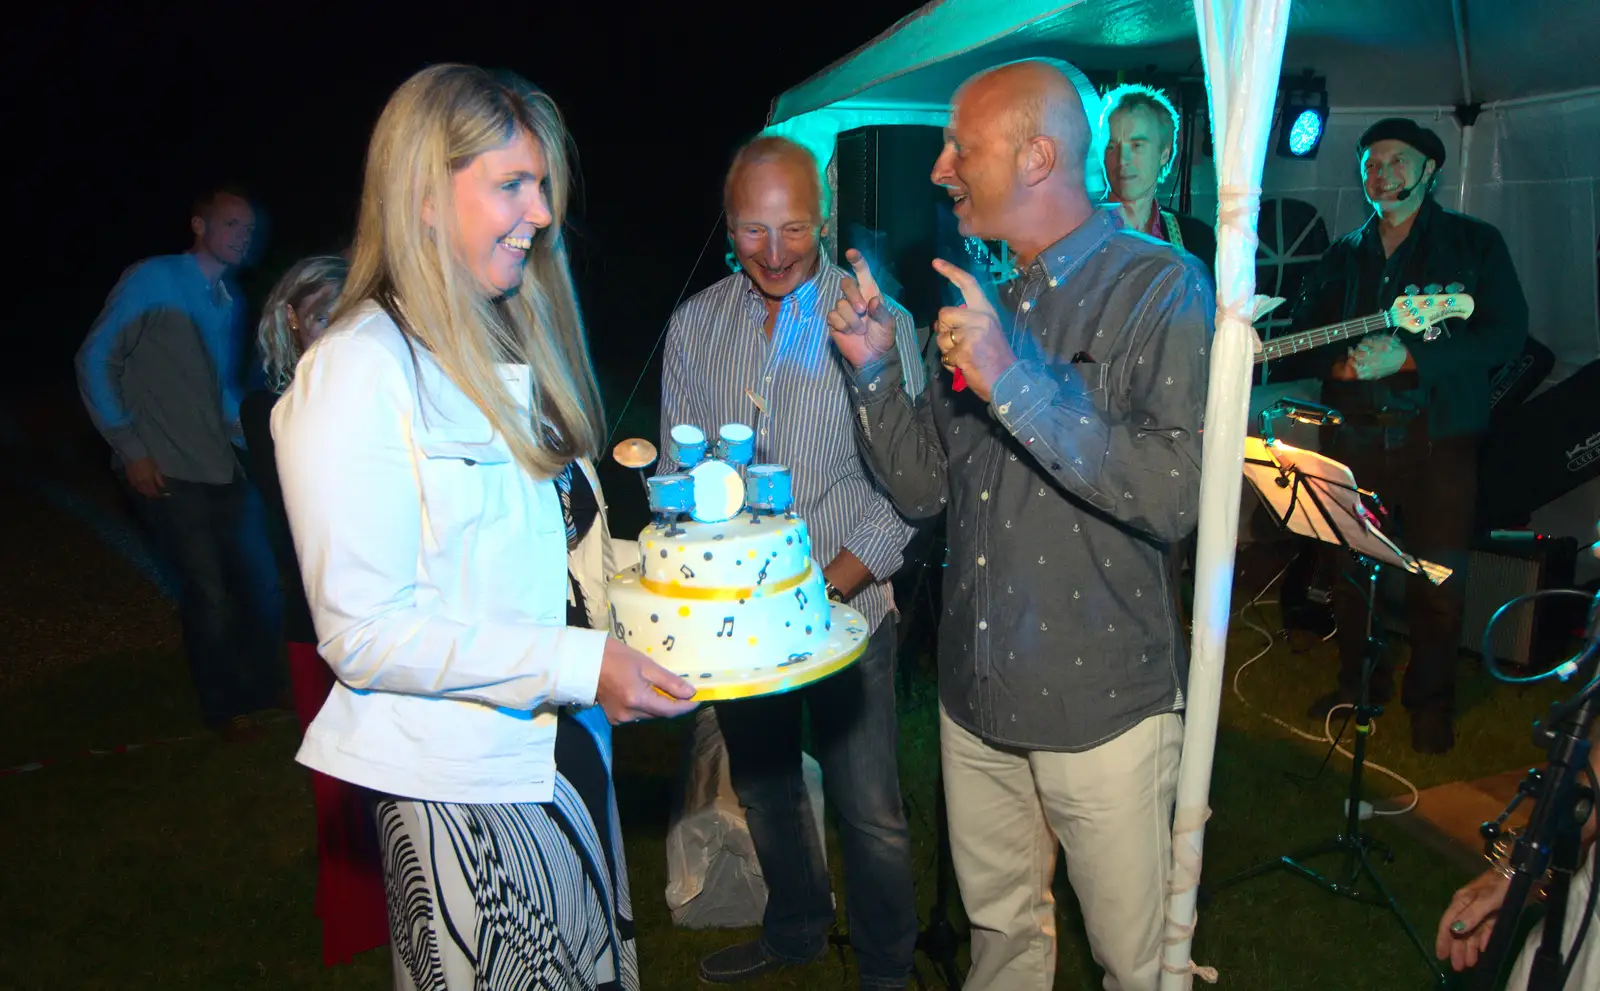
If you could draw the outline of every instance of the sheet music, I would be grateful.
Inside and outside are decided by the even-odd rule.
[[[1333,545],[1343,542],[1355,552],[1406,571],[1423,575],[1437,586],[1453,574],[1450,568],[1413,557],[1400,549],[1381,529],[1381,524],[1355,491],[1356,481],[1348,467],[1323,455],[1277,442],[1269,445],[1259,437],[1246,437],[1244,474],[1278,521],[1293,532]],[[1318,500],[1328,515],[1317,508]]]

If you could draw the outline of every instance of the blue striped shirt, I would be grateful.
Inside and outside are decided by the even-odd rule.
[[[831,343],[826,315],[842,297],[843,270],[824,259],[814,277],[784,299],[770,339],[764,331],[766,304],[744,273],[735,273],[689,299],[674,312],[664,341],[659,472],[677,471],[668,440],[672,425],[693,424],[714,438],[722,425],[739,421],[755,431],[755,462],[783,464],[791,469],[796,513],[807,521],[817,562],[825,567],[842,548],[851,551],[879,581],[862,590],[850,603],[874,630],[893,604],[887,580],[902,566],[904,549],[913,532],[865,468],[855,437],[855,411],[847,366]],[[916,334],[908,312],[893,303],[903,368],[917,370],[908,391],[920,391],[922,384]]]

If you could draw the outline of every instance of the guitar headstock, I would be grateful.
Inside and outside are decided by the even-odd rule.
[[[1440,333],[1436,326],[1447,319],[1465,319],[1471,316],[1476,305],[1471,295],[1459,292],[1435,291],[1424,294],[1414,292],[1398,297],[1389,311],[1390,321],[1394,327],[1414,333],[1423,332],[1425,340],[1433,340]],[[1438,288],[1430,285],[1429,290]]]

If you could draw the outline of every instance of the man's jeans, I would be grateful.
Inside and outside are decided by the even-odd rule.
[[[1392,515],[1383,527],[1409,553],[1454,569],[1455,575],[1439,586],[1418,575],[1405,575],[1406,610],[1409,628],[1410,656],[1401,695],[1406,710],[1454,713],[1456,676],[1470,545],[1474,529],[1477,462],[1476,437],[1429,440],[1420,420],[1399,443],[1385,444],[1369,432],[1343,427],[1324,445],[1330,456],[1350,466],[1358,485],[1374,490]],[[1335,581],[1332,597],[1341,662],[1339,684],[1342,695],[1352,699],[1357,696],[1367,648],[1365,583]],[[1381,658],[1372,675],[1373,695],[1387,699],[1393,684],[1392,659]],[[1350,570],[1350,556],[1331,544],[1322,549],[1340,574]]]
[[[908,830],[899,787],[894,676],[896,638],[893,618],[886,618],[872,636],[862,657],[849,668],[798,692],[717,705],[717,716],[728,754],[731,781],[741,802],[768,890],[762,941],[767,953],[788,962],[810,961],[824,953],[835,917],[829,879],[801,775],[801,702],[809,709],[814,754],[822,770],[825,803],[836,815],[846,877],[848,922],[863,986],[901,987],[910,975],[918,928]]]
[[[221,485],[167,479],[165,494],[151,500],[129,489],[133,501],[178,581],[180,618],[188,664],[206,726],[216,729],[235,716],[275,704],[285,683],[278,664],[283,600],[267,534],[263,503],[254,485],[241,474],[233,482]]]

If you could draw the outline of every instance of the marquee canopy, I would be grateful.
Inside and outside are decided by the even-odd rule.
[[[1441,106],[1510,100],[1600,85],[1600,59],[1594,58],[1593,41],[1600,36],[1600,4],[1589,0],[1293,0],[1283,66],[1285,79],[1309,67],[1325,78],[1331,103],[1346,106]],[[937,0],[917,10],[862,47],[776,98],[769,121],[776,125],[814,111],[889,108],[941,110],[956,86],[973,72],[1005,60],[1049,54],[1087,71],[1153,67],[1162,72],[1201,74],[1192,0]]]

